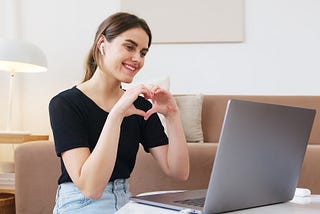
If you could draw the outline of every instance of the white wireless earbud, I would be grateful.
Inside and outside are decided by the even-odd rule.
[[[104,43],[101,43],[100,46],[100,51],[101,55],[105,55],[104,54],[103,46],[104,48]]]

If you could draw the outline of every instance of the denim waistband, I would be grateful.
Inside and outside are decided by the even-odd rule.
[[[128,191],[129,186],[129,182],[128,184],[127,179],[116,179],[116,180],[108,182],[107,187],[106,185],[105,191],[110,191],[114,192],[115,191],[121,191],[123,190]],[[59,185],[62,187],[63,191],[73,191],[75,187],[76,187],[74,183],[70,182],[66,183],[63,183]]]
[[[116,180],[108,182],[107,187],[106,186],[105,190],[109,190],[116,191],[123,190],[127,191],[129,187],[129,183],[128,183],[127,179],[116,179]]]

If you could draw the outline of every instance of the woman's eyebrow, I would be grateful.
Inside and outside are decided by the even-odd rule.
[[[130,39],[126,39],[125,41],[129,42],[136,46],[138,46],[138,44],[134,41]]]
[[[131,39],[126,39],[125,41],[129,42],[135,46],[138,47],[138,43]],[[146,48],[144,48],[142,49],[147,51],[150,49]]]

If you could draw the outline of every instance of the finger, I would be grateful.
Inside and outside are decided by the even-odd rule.
[[[148,90],[143,90],[141,93],[145,99],[151,99],[152,97],[152,95],[150,91]]]
[[[133,114],[139,115],[145,118],[146,116],[146,112],[142,110],[138,109],[135,109],[133,112]]]
[[[157,85],[155,84],[151,84],[146,87],[153,93],[155,93],[155,91],[156,91],[161,88]]]
[[[166,95],[170,93],[164,89],[163,89],[159,87],[155,89],[156,90],[152,92],[155,94],[165,94]]]
[[[154,108],[152,108],[148,110],[145,114],[145,115],[144,119],[147,120],[152,114],[156,113],[156,109]]]
[[[141,93],[146,99],[150,99],[152,96],[152,95],[151,91],[148,89],[149,88],[143,85],[141,85],[140,91],[140,95]]]

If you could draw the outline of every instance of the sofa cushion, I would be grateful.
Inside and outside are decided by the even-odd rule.
[[[203,95],[199,94],[194,94],[196,95],[174,95],[175,99],[180,110],[181,118],[182,123],[186,138],[187,141],[190,142],[199,143],[203,143],[203,134],[201,122],[202,105],[203,101]]]

